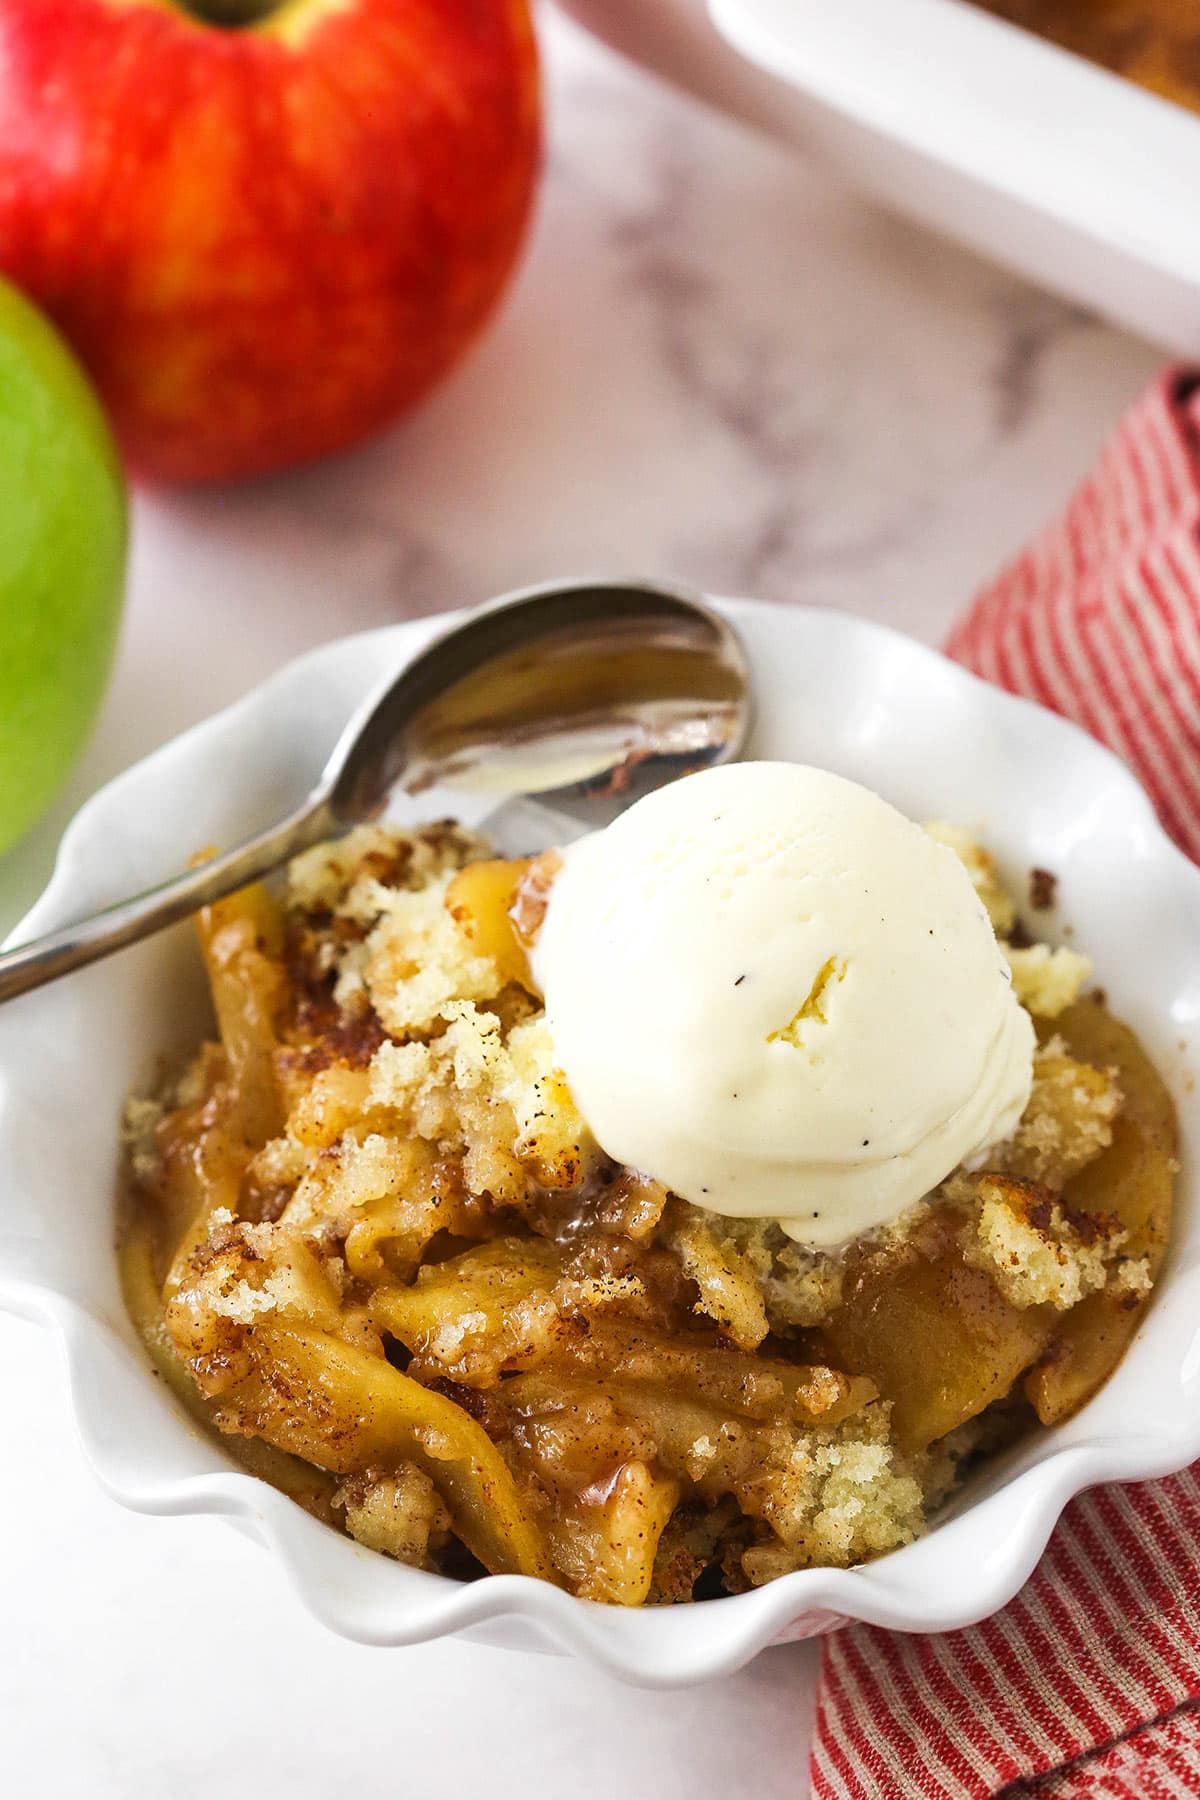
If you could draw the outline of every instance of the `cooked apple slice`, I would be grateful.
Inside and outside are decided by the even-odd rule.
[[[1053,1330],[1054,1315],[1048,1307],[1018,1309],[1004,1300],[987,1272],[964,1261],[959,1237],[962,1222],[948,1209],[940,1209],[902,1245],[884,1245],[859,1258],[848,1273],[843,1303],[820,1336],[831,1364],[852,1374],[870,1375],[893,1406],[893,1430],[902,1451],[919,1452],[1008,1393],[1015,1381],[1043,1353]]]
[[[534,992],[527,949],[520,936],[512,914],[520,882],[531,866],[531,858],[512,860],[486,860],[468,864],[452,880],[446,894],[447,908],[480,953],[494,959],[505,981],[514,981]]]
[[[1132,1279],[1111,1281],[1105,1289],[1088,1297],[1057,1322],[1045,1359],[1026,1379],[1025,1390],[1044,1425],[1056,1422],[1076,1411],[1111,1374],[1137,1328],[1153,1281],[1161,1268],[1170,1232],[1177,1137],[1174,1104],[1161,1078],[1130,1029],[1093,1001],[1083,1000],[1056,1019],[1052,1028],[1063,1036],[1072,1055],[1097,1067],[1113,1067],[1125,1102],[1115,1123],[1112,1145],[1067,1184],[1064,1197],[1069,1207],[1085,1213],[1117,1215],[1128,1236],[1123,1250]]]

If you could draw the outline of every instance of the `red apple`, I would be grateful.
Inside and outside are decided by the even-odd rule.
[[[539,145],[538,68],[526,0],[187,0],[0,0],[0,269],[49,311],[93,374],[133,468],[154,478],[185,480],[247,474],[313,457],[377,430],[422,393],[455,361],[490,311],[511,269],[529,210]]]

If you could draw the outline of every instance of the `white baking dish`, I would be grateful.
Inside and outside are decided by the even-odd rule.
[[[1195,199],[1200,189],[1200,118],[960,0],[708,0],[561,0],[561,4],[610,43],[717,105],[810,151],[882,201],[1182,354],[1200,354],[1200,237]]]

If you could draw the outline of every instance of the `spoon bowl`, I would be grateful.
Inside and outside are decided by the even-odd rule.
[[[621,805],[679,775],[738,755],[750,721],[749,674],[742,646],[729,623],[686,591],[643,581],[549,584],[530,588],[485,607],[429,646],[351,720],[321,778],[335,822],[354,823],[379,810],[397,784],[413,794],[437,784],[504,797],[535,795],[601,823],[615,797]]]
[[[379,814],[398,785],[415,795],[437,784],[491,794],[503,802],[536,795],[581,830],[601,826],[640,795],[682,774],[738,756],[750,725],[750,676],[742,645],[729,623],[690,592],[648,581],[558,583],[527,589],[485,606],[429,645],[363,705],[344,729],[315,787],[296,811],[279,824],[161,885],[0,957],[0,1002],[106,956],[265,876],[297,854]]]

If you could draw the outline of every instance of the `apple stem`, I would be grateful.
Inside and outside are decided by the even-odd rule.
[[[278,9],[281,0],[183,0],[184,8],[201,23],[227,28],[248,27],[259,23]]]

